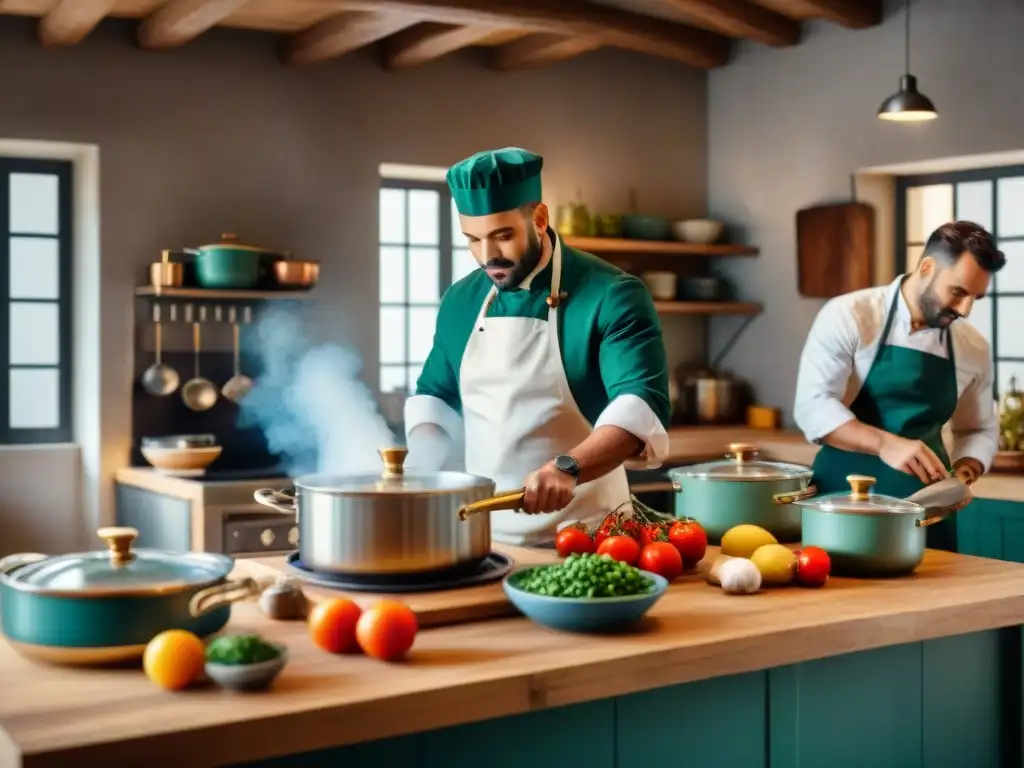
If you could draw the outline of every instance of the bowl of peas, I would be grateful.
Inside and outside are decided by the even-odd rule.
[[[503,588],[511,603],[524,615],[537,623],[559,630],[575,632],[606,632],[624,628],[640,620],[664,593],[668,586],[668,581],[659,575],[639,569],[605,555],[589,554],[572,554],[557,564],[525,567],[514,572],[504,579]]]

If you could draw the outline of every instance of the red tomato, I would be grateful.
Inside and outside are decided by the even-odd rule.
[[[559,556],[564,558],[571,554],[576,553],[582,554],[595,552],[596,546],[594,539],[586,530],[582,524],[574,524],[562,529],[556,536],[555,547]]]
[[[635,565],[640,555],[640,545],[632,537],[625,535],[612,535],[607,538],[598,546],[597,553],[602,555],[607,554],[614,559],[631,565]]]
[[[683,561],[684,569],[692,569],[703,559],[706,553],[708,542],[706,531],[694,520],[686,518],[677,521],[671,525],[668,534],[668,540],[679,552]]]
[[[829,555],[821,548],[810,546],[797,551],[797,581],[806,586],[821,586],[826,583],[830,575],[831,563]]]
[[[644,547],[640,555],[638,565],[640,569],[658,574],[671,581],[680,576],[683,571],[683,560],[681,554],[671,543],[656,541]]]
[[[317,602],[310,610],[307,621],[308,629],[312,640],[319,648],[330,653],[341,654],[359,653],[360,648],[356,638],[356,625],[362,614],[360,607],[352,600],[345,598],[337,598]]]
[[[642,548],[654,542],[664,541],[668,542],[668,525],[664,523],[659,523],[651,522],[640,526],[636,536],[637,539]]]
[[[613,534],[612,532],[618,528],[619,520],[616,514],[610,513],[604,518],[594,534],[595,545],[599,546],[606,539]]]
[[[359,645],[368,656],[386,661],[393,661],[403,657],[412,646],[418,630],[418,621],[414,612],[403,603],[392,600],[381,600],[363,612],[356,625],[356,635]]]

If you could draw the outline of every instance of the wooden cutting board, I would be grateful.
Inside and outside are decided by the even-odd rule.
[[[506,598],[500,580],[482,585],[431,592],[381,594],[366,592],[352,592],[322,587],[304,582],[300,580],[303,591],[312,602],[341,597],[351,598],[359,605],[366,606],[380,599],[399,599],[415,611],[422,627],[466,623],[515,614],[516,610]],[[533,549],[495,545],[494,550],[513,559],[513,568],[558,561],[553,549]],[[296,574],[287,564],[285,556],[245,559],[246,572],[256,578]]]
[[[801,296],[817,298],[830,298],[873,285],[875,230],[875,214],[873,206],[862,203],[842,203],[811,207],[798,211],[796,218],[797,233],[798,289]]]

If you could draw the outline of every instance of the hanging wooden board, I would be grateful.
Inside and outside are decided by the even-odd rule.
[[[875,229],[875,214],[873,206],[863,203],[842,203],[810,207],[799,211],[796,216],[798,272],[798,290],[802,296],[816,298],[830,298],[873,285]]]

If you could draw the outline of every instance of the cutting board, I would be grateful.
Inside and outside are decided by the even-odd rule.
[[[347,596],[363,607],[381,599],[399,599],[415,611],[421,627],[466,623],[515,614],[516,610],[506,598],[500,579],[489,584],[431,592],[378,594],[367,592],[350,592],[322,587],[304,582],[300,579],[303,591],[312,602]],[[247,559],[243,561],[245,570],[254,578],[273,577],[280,575],[295,575],[295,571],[287,566],[285,556]],[[558,561],[554,550],[496,546],[495,551],[512,558],[514,562],[513,568]]]
[[[796,218],[797,234],[798,290],[802,296],[815,298],[830,298],[873,285],[875,232],[875,212],[872,206],[862,203],[842,203],[809,207],[797,212]]]

